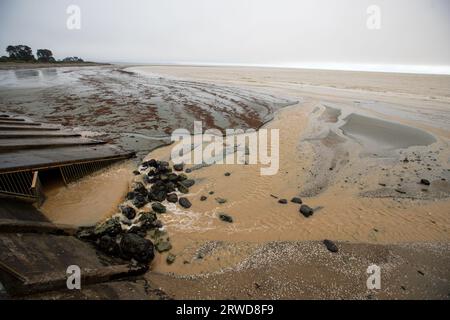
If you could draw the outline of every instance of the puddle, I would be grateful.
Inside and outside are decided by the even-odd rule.
[[[405,149],[414,146],[426,146],[436,142],[436,139],[430,134],[422,130],[400,124],[355,114],[351,114],[345,119],[346,123],[340,127],[345,135],[358,141],[364,148],[368,152],[374,153],[399,149]]]

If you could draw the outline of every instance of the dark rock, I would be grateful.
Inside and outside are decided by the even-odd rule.
[[[147,197],[142,195],[143,194],[137,194],[133,200],[132,202],[135,207],[140,208],[144,206],[144,205],[148,203]]]
[[[325,239],[323,242],[326,247],[329,251],[334,253],[338,252],[338,248],[336,244],[333,241]]]
[[[301,214],[302,214],[306,217],[308,217],[312,215],[313,215],[314,211],[313,209],[306,205],[304,205],[302,204],[299,210]]]
[[[117,217],[106,220],[105,222],[104,222],[96,226],[94,230],[94,234],[99,237],[105,235],[115,236],[121,233],[122,232],[122,228],[118,217]]]
[[[174,254],[170,253],[169,253],[166,259],[167,264],[171,264],[175,261],[176,257]]]
[[[165,185],[166,189],[166,190],[168,193],[173,192],[176,190],[176,184],[173,182],[169,181],[168,183],[167,181]]]
[[[169,181],[175,182],[178,181],[178,175],[174,173],[170,173],[169,175],[168,173],[168,177],[167,175]]]
[[[172,246],[169,241],[163,240],[161,240],[156,243],[156,247],[157,251],[161,253],[162,252],[168,251],[172,249]]]
[[[152,204],[152,209],[157,213],[165,213],[166,211],[166,207],[162,204],[158,202],[156,202]]]
[[[158,228],[156,229],[162,228],[163,225],[161,221],[160,220],[156,220],[154,223],[155,228]]]
[[[169,194],[168,193],[167,198],[166,196],[168,202],[175,203],[178,201],[178,197],[177,194],[173,193]]]
[[[280,199],[279,198],[278,203],[283,204],[287,204],[287,199]]]
[[[146,196],[147,194],[147,190],[144,185],[140,182],[134,182],[132,186],[133,191],[137,194],[142,194],[140,195]]]
[[[291,200],[291,202],[299,204],[302,204],[302,201],[300,197],[293,197]]]
[[[226,176],[230,176],[232,174],[229,172],[227,172],[223,175]]]
[[[220,204],[223,204],[227,202],[227,200],[223,198],[218,198],[214,199]]]
[[[219,213],[218,218],[219,216],[219,219],[225,222],[231,223],[233,222],[233,218],[231,216],[224,213]]]
[[[180,164],[174,164],[173,167],[175,171],[183,171],[184,167],[184,164],[182,163]]]
[[[183,181],[188,179],[187,175],[183,173],[182,173],[178,175],[178,181]]]
[[[157,161],[157,166],[158,168],[162,168],[169,167],[169,163],[166,161]]]
[[[214,193],[214,191],[210,191],[209,194],[209,195],[213,195]]]
[[[155,167],[155,169],[157,165],[157,161],[154,159],[152,159],[148,161],[142,163],[142,166],[149,167]]]
[[[192,171],[192,169],[188,168],[184,171],[187,173],[191,173]]]
[[[188,199],[184,197],[180,197],[179,202],[180,205],[185,208],[190,208],[192,204],[191,203]]]
[[[429,186],[430,185],[430,181],[426,179],[421,179],[420,182],[420,184]]]
[[[134,199],[135,195],[136,194],[132,191],[130,192],[128,192],[126,196],[126,200],[130,200]]]
[[[203,195],[200,197],[200,201],[204,201],[207,200],[207,197]]]
[[[121,206],[120,208],[121,212],[127,219],[131,220],[135,218],[136,214],[136,213],[135,209],[129,206]]]
[[[185,180],[180,182],[180,184],[184,185],[185,187],[189,188],[195,184],[195,181],[192,179],[187,179]]]
[[[143,263],[147,263],[153,260],[154,256],[154,247],[151,241],[133,233],[124,234],[120,242],[120,248],[121,254],[123,258],[128,260],[133,259],[139,262]]]
[[[178,183],[177,187],[178,191],[185,194],[189,193],[189,189],[187,187],[180,183]]]
[[[76,234],[76,237],[83,240],[93,240],[97,237],[94,231],[95,229],[95,227],[83,227],[79,228]]]
[[[153,212],[142,212],[139,218],[140,223],[141,221],[141,226],[145,228],[145,229],[149,229],[155,227],[155,222],[157,221],[157,217],[155,213]]]
[[[119,253],[119,246],[117,243],[115,238],[108,235],[103,235],[99,240],[98,245],[99,249],[111,255],[115,255]]]
[[[144,236],[146,233],[145,229],[139,226],[135,225],[131,227],[127,230],[127,233],[134,233],[139,235]]]
[[[133,173],[135,175],[140,175],[140,172],[138,170],[134,170]]]
[[[154,193],[152,193],[152,197],[154,201],[162,202],[163,201],[166,199],[166,195],[167,195],[166,191],[162,190],[161,190],[159,191],[158,191]]]

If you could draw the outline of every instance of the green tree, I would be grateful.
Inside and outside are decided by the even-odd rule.
[[[47,49],[38,49],[36,53],[37,54],[37,58],[39,62],[53,62],[56,60],[54,60],[52,51]]]
[[[35,59],[33,55],[32,50],[29,46],[25,45],[18,45],[14,46],[10,45],[6,48],[7,53],[9,54],[9,58],[12,60],[29,61],[34,61]]]

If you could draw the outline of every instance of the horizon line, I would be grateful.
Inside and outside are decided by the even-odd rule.
[[[394,73],[415,74],[442,75],[450,75],[450,65],[412,65],[390,64],[372,64],[350,63],[291,63],[269,64],[247,63],[234,63],[212,62],[173,61],[134,62],[124,61],[103,61],[114,64],[147,65],[189,66],[218,67],[249,67],[272,68],[295,69],[340,71]]]

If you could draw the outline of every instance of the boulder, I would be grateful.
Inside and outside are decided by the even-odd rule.
[[[172,249],[172,247],[169,241],[161,240],[156,243],[156,247],[157,251],[161,253],[162,252],[168,251]]]
[[[219,197],[215,199],[219,204],[223,204],[227,202],[227,199],[221,198]]]
[[[326,247],[329,251],[334,253],[338,252],[338,248],[336,244],[332,241],[327,239],[326,238],[323,242]]]
[[[299,210],[301,214],[303,214],[306,218],[312,216],[314,212],[314,210],[308,206],[302,204]]]
[[[127,219],[131,220],[135,218],[136,214],[136,213],[135,209],[129,206],[121,206],[120,208],[121,212]]]
[[[145,228],[145,229],[149,229],[155,227],[155,223],[157,219],[157,217],[155,213],[153,212],[142,212],[139,218],[139,222],[141,222],[141,226]]]
[[[166,207],[162,204],[158,202],[154,202],[152,205],[152,209],[157,213],[165,213],[166,211]]]
[[[178,202],[178,198],[177,194],[173,193],[169,193],[171,194],[168,194],[166,198],[168,202],[174,203]]]
[[[175,261],[176,257],[174,254],[170,253],[169,253],[166,259],[167,264],[171,264]]]
[[[429,186],[430,185],[430,181],[426,179],[421,179],[420,182],[420,184]]]
[[[186,194],[189,193],[189,189],[185,186],[179,182],[177,186],[179,192]]]
[[[190,208],[192,204],[191,203],[188,199],[184,197],[180,197],[179,202],[180,205],[185,208]]]
[[[148,202],[147,197],[142,195],[143,194],[137,194],[133,200],[132,201],[133,205],[138,208],[140,208],[147,204]]]
[[[134,199],[135,195],[136,194],[132,191],[131,191],[129,192],[128,192],[126,196],[126,200],[130,200]]]
[[[219,216],[219,219],[225,222],[231,223],[233,222],[233,218],[231,216],[224,213],[219,213],[218,218]]]
[[[95,231],[95,227],[80,227],[77,232],[76,235],[77,238],[84,240],[93,240],[97,237],[94,231]]]
[[[207,196],[202,195],[200,198],[200,201],[204,201],[207,200]]]
[[[232,174],[230,172],[226,172],[225,171],[224,176],[229,176]]]
[[[94,234],[98,237],[105,235],[115,236],[121,233],[122,232],[122,228],[118,217],[114,217],[114,218],[109,219],[102,223],[96,226],[94,230]]]
[[[166,199],[166,195],[167,195],[166,191],[162,190],[152,193],[152,199],[155,201],[161,202],[165,200]]]
[[[175,171],[183,171],[184,167],[184,164],[182,163],[180,164],[174,164],[173,167]]]
[[[287,200],[285,199],[280,199],[279,198],[278,203],[283,204],[287,204]]]
[[[133,233],[125,233],[120,242],[120,249],[121,255],[124,259],[128,260],[133,259],[139,262],[144,263],[148,263],[153,260],[154,256],[154,247],[151,241]]]
[[[302,201],[300,197],[293,197],[291,200],[291,202],[299,204],[302,204]]]
[[[104,235],[99,239],[98,244],[98,248],[104,252],[113,255],[117,254],[119,252],[118,247],[119,247],[117,243],[115,238],[108,235]]]
[[[189,188],[195,184],[195,181],[192,179],[187,179],[182,181],[179,183],[183,185],[187,188]]]
[[[134,193],[144,195],[142,196],[146,196],[147,194],[147,190],[144,185],[143,183],[139,182],[134,182],[132,186]]]

